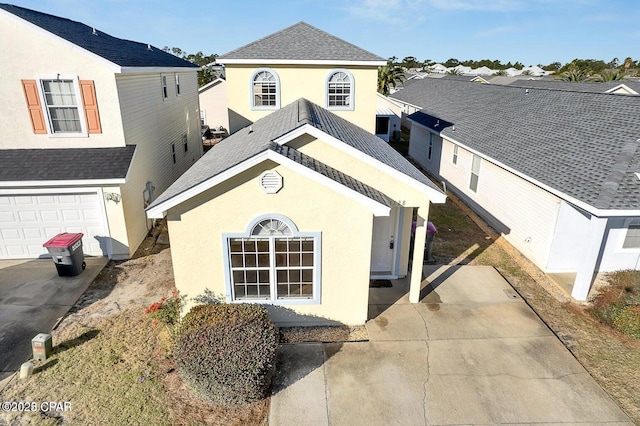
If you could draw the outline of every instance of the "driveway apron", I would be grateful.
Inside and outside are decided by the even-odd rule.
[[[632,424],[629,419],[494,268],[483,266],[426,266],[421,304],[409,304],[407,279],[394,281],[392,288],[370,288],[370,319],[366,325],[370,338],[370,342],[290,344],[281,346],[271,404],[270,425],[448,425],[471,424]]]
[[[13,261],[5,260],[0,261],[0,382],[19,370],[22,363],[31,358],[31,339],[40,333],[50,333],[55,324],[68,312],[107,263],[107,257],[87,257],[85,260],[87,264],[86,269],[79,275],[72,277],[58,275],[51,259]]]

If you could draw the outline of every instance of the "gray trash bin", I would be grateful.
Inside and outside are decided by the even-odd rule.
[[[59,276],[75,276],[80,274],[85,269],[86,265],[84,258],[82,242],[83,233],[62,233],[55,236],[43,244],[52,257]]]
[[[429,262],[433,261],[432,254],[432,244],[436,235],[438,231],[433,223],[429,221],[427,224],[427,232],[425,248],[424,262]]]

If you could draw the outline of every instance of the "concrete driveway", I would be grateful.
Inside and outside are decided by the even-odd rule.
[[[59,277],[52,259],[22,260],[0,260],[0,382],[20,369],[21,364],[30,359],[32,354],[31,339],[40,333],[50,333],[57,321],[65,315],[108,262],[106,257],[86,257],[87,268],[79,275],[74,277]]]
[[[438,425],[481,424],[632,424],[628,418],[494,268],[481,266],[454,266],[441,268],[425,267],[424,297],[421,304],[409,304],[407,281],[395,281],[392,288],[370,289],[370,321],[366,324],[371,341],[348,343],[315,343],[282,345],[278,361],[278,369],[271,402],[270,425]]]

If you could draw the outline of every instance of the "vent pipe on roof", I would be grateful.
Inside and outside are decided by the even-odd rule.
[[[152,49],[150,44],[147,45],[147,50],[151,51]]]
[[[95,28],[92,28],[92,35],[98,35],[97,32]]]

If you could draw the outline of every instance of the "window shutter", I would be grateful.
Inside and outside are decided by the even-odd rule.
[[[36,134],[47,134],[46,126],[38,92],[36,80],[22,80],[23,89],[32,125],[33,132]]]
[[[95,91],[94,82],[90,80],[80,80],[79,83],[81,90],[83,103],[85,114],[88,133],[101,133],[100,119]]]

